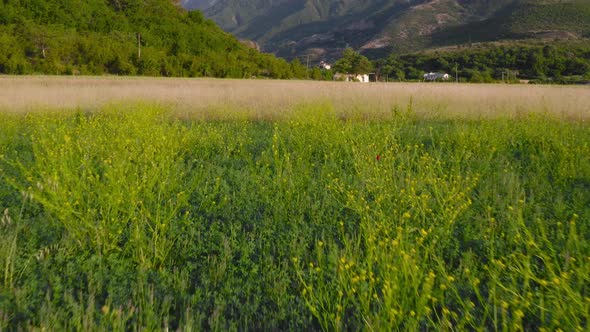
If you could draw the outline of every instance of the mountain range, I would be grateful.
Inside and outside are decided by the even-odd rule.
[[[260,44],[263,50],[287,58],[333,59],[346,47],[351,47],[377,57],[393,52],[410,52],[437,47],[478,42],[521,39],[577,39],[590,37],[590,0],[585,0],[182,0],[182,5],[190,9],[200,9],[224,29],[240,38],[252,40]]]

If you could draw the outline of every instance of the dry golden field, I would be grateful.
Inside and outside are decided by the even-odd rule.
[[[323,102],[332,104],[336,112],[343,116],[379,117],[390,113],[393,109],[404,110],[410,105],[416,114],[428,118],[451,117],[481,118],[498,117],[517,117],[531,113],[550,114],[562,119],[585,120],[590,119],[590,91],[589,87],[569,86],[494,85],[403,83],[376,83],[366,84],[335,82],[256,80],[189,79],[88,77],[52,77],[48,76],[22,77],[0,76],[0,110],[13,112],[73,109],[93,110],[105,104],[131,101],[152,102],[170,104],[182,115],[193,118],[216,117],[237,113],[252,118],[276,118],[289,113],[295,106],[308,103]]]

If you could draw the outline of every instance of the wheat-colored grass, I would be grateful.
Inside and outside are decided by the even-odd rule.
[[[89,77],[13,77],[0,77],[0,110],[16,112],[73,109],[93,110],[105,104],[131,101],[154,102],[173,105],[182,116],[198,118],[215,118],[225,115],[242,115],[253,118],[277,118],[289,113],[297,105],[316,102],[331,103],[338,115],[371,118],[390,114],[392,109],[405,110],[410,104],[417,115],[430,118],[461,117],[469,118],[518,117],[532,113],[548,114],[560,118],[584,121],[590,119],[590,91],[589,87],[512,85],[433,84],[411,83],[373,83],[369,84],[334,82],[256,80],[188,79]]]

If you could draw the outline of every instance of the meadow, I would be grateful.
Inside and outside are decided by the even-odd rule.
[[[65,78],[4,78],[0,83],[0,330],[326,330],[390,331],[394,330],[587,331],[590,317],[590,132],[590,93],[583,87],[428,84],[351,84],[330,82]]]

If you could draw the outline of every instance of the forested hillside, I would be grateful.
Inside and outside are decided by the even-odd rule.
[[[236,38],[218,28],[211,20],[206,20],[199,11],[186,12],[176,0],[0,0],[0,73],[9,74],[85,74],[92,75],[111,74],[120,75],[237,77],[265,76],[276,78],[305,77],[305,68],[297,63],[290,64],[271,55],[262,54],[241,44]]]
[[[577,39],[590,37],[590,1],[584,0],[517,0],[503,7],[485,20],[470,22],[468,24],[439,31],[433,34],[431,43],[435,45],[449,45],[471,41],[488,41],[506,39],[536,38],[541,39]]]

